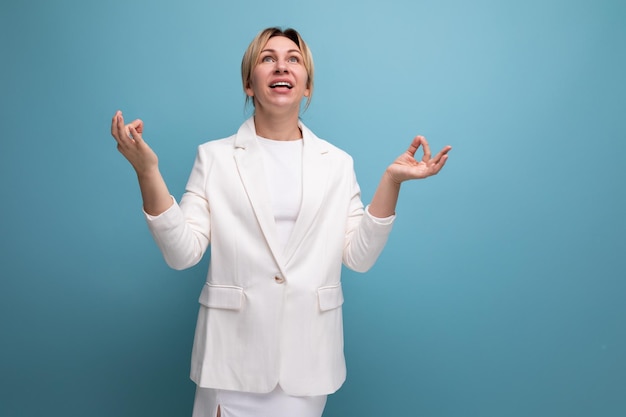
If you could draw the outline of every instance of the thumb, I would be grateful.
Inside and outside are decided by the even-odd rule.
[[[132,122],[133,126],[134,126],[138,133],[142,134],[143,132],[144,124],[142,120],[140,119],[136,119],[136,120]]]
[[[142,134],[143,130],[143,123],[136,125],[132,123],[128,126],[129,128],[130,135],[135,141],[139,142],[143,142]]]
[[[136,119],[128,124],[127,127],[132,128],[130,127],[135,128],[136,131],[141,134],[142,132],[143,134],[143,121],[140,119]]]

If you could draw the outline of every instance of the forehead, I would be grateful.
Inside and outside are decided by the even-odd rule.
[[[288,38],[283,36],[275,36],[270,38],[267,42],[263,48],[263,50],[286,51],[292,51],[294,50],[300,52],[300,49],[295,42]]]

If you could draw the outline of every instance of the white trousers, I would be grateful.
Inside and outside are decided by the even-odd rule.
[[[193,417],[216,417],[218,406],[220,407],[221,417],[321,417],[327,401],[327,395],[299,397],[287,395],[278,385],[272,392],[266,394],[250,393],[197,387],[196,392],[193,411]]]

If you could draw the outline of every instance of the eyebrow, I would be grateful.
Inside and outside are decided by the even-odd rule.
[[[294,52],[299,54],[302,55],[301,51],[297,49],[291,49],[286,52],[288,53],[294,53]],[[277,51],[273,49],[265,49],[261,51],[261,53],[266,52],[276,53]]]

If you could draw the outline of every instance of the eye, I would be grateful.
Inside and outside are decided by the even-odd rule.
[[[300,62],[299,58],[296,56],[292,56],[288,58],[288,62],[291,63],[296,63]]]
[[[261,57],[261,62],[264,63],[269,63],[274,62],[274,60],[272,56],[268,55]]]

